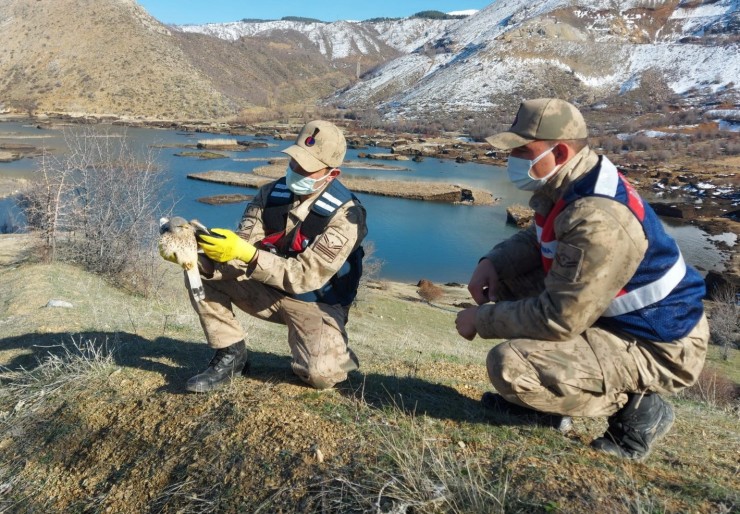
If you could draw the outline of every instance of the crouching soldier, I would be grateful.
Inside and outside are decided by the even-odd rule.
[[[303,127],[295,143],[284,151],[290,158],[285,176],[261,188],[245,211],[236,233],[226,229],[211,229],[212,235],[199,236],[199,243],[205,254],[201,261],[205,299],[197,302],[191,295],[191,302],[200,319],[209,346],[216,351],[206,370],[188,380],[186,389],[193,392],[207,392],[221,386],[248,365],[246,336],[233,311],[234,306],[258,318],[287,326],[292,370],[301,379],[317,389],[327,389],[346,379],[348,372],[359,368],[358,359],[349,347],[345,324],[360,281],[363,253],[361,243],[367,232],[364,209],[358,200],[338,179],[346,150],[346,142],[341,130],[327,121],[313,121]]]
[[[669,431],[674,420],[674,410],[663,398],[695,383],[704,364],[709,334],[702,302],[705,290],[702,277],[685,262],[674,240],[666,234],[657,216],[609,160],[588,148],[586,124],[580,112],[570,103],[556,99],[539,99],[522,102],[511,129],[487,139],[494,147],[511,151],[507,168],[510,179],[521,189],[534,191],[529,204],[535,210],[535,225],[499,244],[481,259],[470,280],[469,291],[479,306],[460,311],[456,321],[458,332],[465,338],[481,337],[508,339],[488,352],[487,366],[489,378],[499,394],[485,393],[481,403],[501,412],[563,430],[570,426],[570,416],[608,416],[608,429],[591,443],[593,448],[624,458],[643,460],[657,441]]]

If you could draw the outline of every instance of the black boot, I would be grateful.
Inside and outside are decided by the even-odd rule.
[[[186,386],[187,391],[201,393],[213,390],[221,386],[226,382],[231,380],[232,376],[239,373],[248,368],[248,354],[245,341],[243,340],[228,347],[219,349],[216,352],[205,371],[189,379]]]
[[[623,458],[641,461],[648,457],[654,443],[670,430],[675,418],[672,407],[657,394],[629,394],[629,401],[619,411],[608,418],[609,427],[603,436],[592,441],[591,446],[596,449]]]
[[[572,427],[572,421],[571,417],[547,413],[524,407],[510,402],[503,398],[501,395],[489,392],[485,392],[481,398],[481,404],[486,408],[494,411],[498,413],[510,416],[514,422],[510,424],[534,425],[553,428],[562,433],[569,431]]]

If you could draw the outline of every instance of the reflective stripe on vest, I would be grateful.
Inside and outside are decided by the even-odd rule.
[[[284,182],[285,181],[278,181],[273,187],[269,196],[275,199],[288,199],[292,197],[292,193]],[[284,203],[283,201],[279,203]]]
[[[654,281],[630,291],[623,290],[618,293],[602,316],[607,317],[614,317],[639,310],[666,298],[683,279],[687,270],[685,262],[679,250],[677,259],[664,275]],[[593,195],[615,199],[621,182],[627,194],[626,205],[642,224],[645,217],[645,207],[639,195],[617,169],[606,157],[602,157],[596,181],[593,187]],[[536,215],[535,220],[538,241],[540,245],[543,267],[546,273],[550,271],[557,249],[558,244],[554,228],[555,220],[565,207],[581,197],[577,195],[569,195],[567,191],[556,203],[547,216]]]
[[[660,279],[628,292],[622,291],[616,298],[611,301],[609,306],[602,315],[605,317],[614,317],[641,309],[657,302],[667,297],[681,281],[685,275],[687,270],[685,261],[679,251],[679,256],[677,261]]]
[[[314,206],[320,208],[324,210],[329,214],[333,213],[335,210],[343,204],[343,202],[334,196],[326,189],[320,196],[318,200],[315,202]]]

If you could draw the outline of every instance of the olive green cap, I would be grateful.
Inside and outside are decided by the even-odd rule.
[[[565,140],[584,139],[588,137],[587,127],[583,116],[575,106],[566,101],[553,98],[541,98],[522,102],[510,130],[485,138],[488,143],[501,150],[510,150],[527,144],[536,140]]]

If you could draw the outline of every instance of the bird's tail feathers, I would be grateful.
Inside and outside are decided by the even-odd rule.
[[[201,301],[205,299],[205,295],[203,286],[199,270],[197,266],[195,266],[187,271],[186,269],[186,274],[189,286],[190,291],[193,297],[197,301]]]

